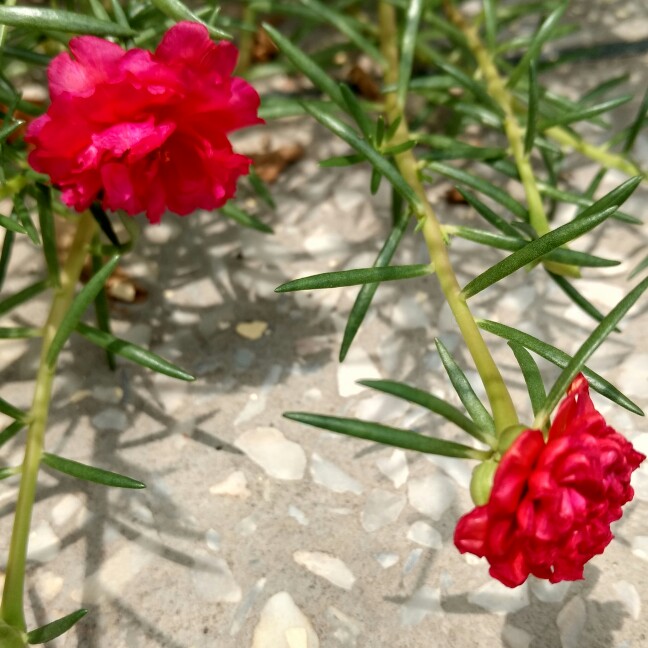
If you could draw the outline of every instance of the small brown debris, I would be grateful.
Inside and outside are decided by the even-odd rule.
[[[305,151],[304,147],[297,143],[282,145],[276,149],[250,155],[254,165],[255,170],[261,179],[268,184],[274,183],[282,172],[289,166],[293,164],[303,157]]]

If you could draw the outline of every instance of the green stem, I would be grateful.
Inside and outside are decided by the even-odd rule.
[[[239,56],[236,71],[236,75],[244,75],[250,66],[252,61],[252,52],[254,44],[254,40],[255,34],[245,28],[242,32],[239,45]],[[248,0],[243,13],[243,21],[244,25],[249,25],[254,26],[256,23],[256,13],[252,5],[252,1]]]
[[[635,176],[639,175],[648,180],[648,172],[643,170],[622,155],[608,151],[605,146],[597,146],[586,142],[576,135],[561,127],[552,127],[544,131],[546,135],[564,147],[567,147],[601,164],[603,167],[616,169],[630,176]]]
[[[510,395],[500,372],[491,355],[472,314],[464,298],[449,258],[441,226],[428,200],[417,171],[418,163],[412,151],[408,150],[393,157],[403,177],[413,189],[421,201],[423,213],[419,223],[442,290],[454,316],[486,390],[498,434],[505,429],[518,423],[518,418]],[[386,85],[396,86],[398,79],[399,62],[397,22],[395,8],[386,0],[379,2],[379,20],[381,51],[386,61],[384,80]],[[403,112],[399,107],[395,91],[385,95],[385,113],[390,124],[401,117],[399,126],[389,145],[396,145],[409,140],[409,128]]]
[[[524,134],[514,110],[515,101],[513,95],[508,91],[491,54],[481,41],[476,26],[467,23],[459,11],[452,5],[451,0],[445,0],[444,8],[449,18],[464,35],[467,43],[475,58],[486,83],[488,93],[499,106],[504,114],[504,130],[525,192],[530,224],[540,237],[550,231],[550,227],[541,196],[530,160],[529,154],[525,152],[524,141]],[[546,260],[545,267],[558,274],[580,278],[580,273],[576,267]]]
[[[88,248],[96,229],[96,225],[91,215],[86,211],[80,218],[67,261],[61,271],[60,286],[55,292],[47,321],[43,330],[43,339],[33,401],[29,416],[29,424],[25,453],[21,471],[21,479],[11,539],[0,614],[6,623],[25,632],[24,603],[24,584],[28,539],[35,496],[38,473],[44,445],[44,437],[51,397],[54,369],[49,369],[46,360],[49,347],[72,301]]]

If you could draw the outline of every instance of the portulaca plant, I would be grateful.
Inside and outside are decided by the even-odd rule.
[[[86,13],[6,4],[0,7],[3,73],[0,79],[3,213],[0,222],[5,231],[0,262],[0,282],[6,276],[15,237],[28,237],[43,259],[44,279],[0,300],[0,314],[12,314],[31,299],[49,290],[50,312],[40,328],[3,326],[2,339],[39,338],[41,350],[31,409],[23,411],[1,398],[0,410],[10,421],[0,434],[3,447],[24,447],[22,463],[2,466],[0,476],[19,484],[0,612],[0,645],[10,648],[47,642],[71,628],[86,612],[83,608],[34,630],[26,627],[24,604],[27,547],[41,466],[107,487],[143,489],[140,480],[66,458],[48,451],[47,422],[59,353],[72,335],[80,335],[105,350],[109,364],[118,356],[184,381],[193,377],[173,363],[112,334],[105,285],[123,257],[136,243],[135,215],[144,213],[151,225],[202,209],[270,234],[268,226],[236,204],[235,193],[242,178],[270,206],[274,201],[247,157],[235,151],[228,136],[236,130],[300,115],[317,121],[349,149],[345,155],[321,161],[322,166],[369,165],[372,174],[367,196],[387,182],[391,197],[391,229],[373,266],[297,278],[276,288],[278,293],[360,286],[340,344],[343,362],[382,282],[429,276],[440,288],[452,314],[456,330],[486,391],[484,402],[442,339],[436,340],[439,359],[464,408],[412,385],[388,380],[366,380],[364,386],[427,408],[468,434],[465,444],[369,421],[305,412],[286,412],[286,417],[312,426],[416,452],[477,460],[470,491],[476,507],[459,518],[453,538],[458,549],[487,559],[492,577],[513,588],[532,575],[553,582],[582,579],[584,565],[612,541],[611,526],[634,495],[629,480],[644,458],[593,406],[590,389],[639,416],[641,408],[585,364],[648,287],[648,256],[628,278],[628,292],[609,313],[602,313],[578,291],[579,277],[619,262],[572,249],[570,243],[615,219],[639,228],[641,220],[621,207],[648,175],[632,161],[632,148],[646,122],[648,92],[631,122],[604,144],[589,142],[578,129],[582,123],[605,127],[604,115],[633,97],[607,98],[624,80],[608,80],[577,101],[549,92],[540,81],[544,47],[562,34],[567,1],[499,5],[495,0],[483,0],[478,13],[469,15],[453,0],[380,0],[376,3],[342,0],[256,1],[189,8],[177,0],[91,2]],[[572,356],[508,324],[475,317],[470,299],[517,272],[544,273],[546,282],[555,282],[577,306],[592,329]],[[480,228],[444,224],[429,198],[428,188],[447,178],[456,185],[457,197],[484,219]],[[449,243],[456,237],[501,251],[502,259],[461,286]],[[520,418],[528,403],[516,403],[493,357],[485,333],[507,339],[526,387],[534,421]],[[600,166],[591,184],[580,193],[565,187],[560,174],[564,158],[575,152]],[[49,86],[49,102],[44,106],[21,98],[21,79],[7,63],[22,61]],[[294,94],[258,96],[254,80],[285,74],[299,74]],[[428,253],[415,265],[392,263],[405,237],[420,237]],[[364,61],[359,84],[337,79],[337,55]],[[71,223],[75,233],[64,260],[57,253],[57,216]],[[554,383],[546,386],[533,353],[561,369]],[[628,176],[622,184],[603,195],[598,189],[610,168]],[[558,204],[577,205],[573,218],[559,226],[551,221]],[[517,22],[535,18],[538,27],[523,38],[516,35]],[[260,33],[265,39],[267,62],[253,55]],[[79,281],[88,258],[92,274],[84,286]],[[449,115],[440,129],[435,114],[441,108]],[[513,196],[506,188],[512,180],[521,190]]]

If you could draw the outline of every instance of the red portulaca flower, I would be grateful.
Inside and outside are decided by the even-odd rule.
[[[634,493],[630,483],[631,474],[645,458],[628,441],[609,426],[593,406],[586,379],[580,374],[572,384],[558,410],[546,442],[539,430],[525,430],[505,453],[496,471],[489,501],[463,516],[458,522],[454,537],[455,544],[462,553],[469,552],[488,560],[492,576],[511,588],[522,584],[530,574],[555,582],[582,579],[584,563],[603,551],[613,538],[609,525],[621,517],[623,505],[632,499]]]
[[[48,72],[51,100],[48,112],[31,123],[25,139],[35,146],[28,159],[33,168],[50,176],[53,184],[62,190],[62,201],[79,211],[87,209],[98,198],[107,210],[121,209],[132,215],[145,211],[150,222],[157,223],[166,209],[183,216],[199,208],[208,210],[220,207],[234,195],[238,177],[248,172],[250,159],[234,152],[227,136],[231,131],[263,122],[258,116],[259,96],[246,81],[231,76],[237,60],[237,48],[229,42],[212,43],[205,27],[196,23],[182,22],[168,30],[154,53],[136,48],[125,51],[118,45],[97,37],[81,36],[70,40],[70,53],[59,54],[51,63]]]

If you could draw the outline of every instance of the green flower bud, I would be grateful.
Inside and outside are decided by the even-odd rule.
[[[497,449],[500,454],[504,454],[521,434],[526,430],[531,429],[529,426],[521,425],[516,425],[506,428],[500,435]]]
[[[498,466],[498,462],[493,459],[488,459],[474,468],[472,475],[470,486],[470,493],[475,505],[480,506],[486,504],[489,499],[493,484],[494,476]]]

